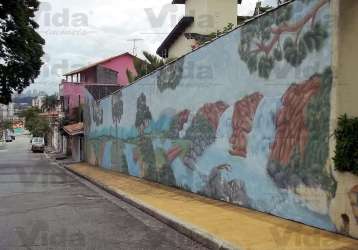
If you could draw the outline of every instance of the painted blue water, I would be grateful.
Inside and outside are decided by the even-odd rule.
[[[159,148],[164,149],[166,151],[167,151],[172,148],[172,143],[170,139],[168,139],[154,138],[156,139],[152,139],[153,146],[155,150]]]
[[[111,161],[112,145],[112,141],[109,140],[105,145],[104,148],[102,160],[101,165],[104,168],[110,170],[112,165]]]
[[[319,214],[310,210],[302,199],[290,191],[278,188],[267,173],[266,168],[268,162],[270,150],[270,146],[273,142],[276,131],[275,122],[275,116],[281,104],[280,98],[264,98],[260,103],[257,109],[253,123],[252,132],[248,135],[247,158],[229,155],[229,151],[231,147],[229,140],[232,134],[232,124],[231,120],[233,116],[234,107],[230,106],[223,114],[220,120],[217,132],[215,143],[208,147],[202,156],[197,159],[195,171],[189,168],[183,164],[180,158],[174,160],[171,167],[175,176],[177,185],[188,188],[195,193],[202,190],[206,183],[207,177],[213,168],[223,164],[228,164],[232,167],[231,172],[224,173],[224,177],[228,181],[234,179],[244,181],[247,193],[251,200],[251,207],[260,211],[271,213],[286,218],[295,220],[318,227],[329,230],[336,230],[328,215]],[[124,150],[128,164],[129,174],[135,176],[140,177],[140,166],[133,160],[133,150],[136,145],[126,143]],[[169,150],[172,146],[171,140],[160,138],[153,138],[152,141],[154,149],[159,149]],[[111,149],[112,143],[109,142],[105,145],[102,163],[103,168],[111,168]],[[134,135],[133,128],[125,130],[130,134]]]
[[[335,228],[328,215],[322,215],[309,210],[303,201],[292,192],[278,188],[266,172],[266,167],[268,162],[270,146],[273,142],[275,134],[275,125],[274,118],[277,111],[281,104],[280,98],[264,98],[259,105],[254,120],[252,130],[248,137],[248,153],[246,158],[229,155],[230,146],[229,139],[232,133],[231,119],[233,115],[233,107],[228,108],[221,117],[217,133],[217,139],[205,152],[197,161],[195,171],[191,171],[178,159],[173,162],[173,170],[176,178],[177,184],[189,186],[194,193],[200,190],[205,184],[203,176],[209,175],[211,170],[215,167],[222,164],[228,164],[232,166],[232,171],[226,174],[227,180],[237,179],[245,182],[247,194],[251,199],[251,206],[257,210],[274,214],[282,217],[297,220],[312,225],[329,230],[334,230]]]
[[[145,131],[147,132],[162,133],[160,132],[168,131],[173,118],[172,116],[163,114],[159,118],[156,122],[151,122],[149,128]]]
[[[133,150],[135,147],[135,145],[126,143],[124,148],[124,152],[127,160],[129,174],[133,176],[140,177],[140,168],[136,162],[134,161],[133,156]]]

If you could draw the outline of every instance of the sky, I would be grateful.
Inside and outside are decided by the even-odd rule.
[[[25,90],[35,90],[46,91],[49,95],[58,92],[58,86],[64,73],[108,57],[127,52],[133,53],[133,39],[142,39],[137,42],[135,54],[141,56],[141,51],[145,50],[154,54],[158,47],[184,14],[184,5],[171,5],[172,0],[55,0],[41,1],[40,8],[36,16],[36,20],[40,26],[38,32],[47,41],[44,47],[45,55],[43,59],[44,64],[40,75],[30,87]],[[252,14],[256,4],[257,0],[243,0],[241,5],[238,5],[238,15],[248,15]],[[278,0],[262,0],[263,5],[275,6]]]

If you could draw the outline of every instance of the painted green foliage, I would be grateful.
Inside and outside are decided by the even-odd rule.
[[[312,97],[306,108],[305,115],[305,121],[308,131],[308,138],[303,157],[302,158],[299,152],[298,145],[296,145],[296,149],[291,158],[287,166],[283,166],[279,163],[271,160],[268,167],[268,172],[274,179],[279,186],[285,188],[292,187],[296,187],[302,183],[310,187],[319,187],[330,192],[334,196],[336,188],[336,184],[330,173],[325,168],[329,154],[329,149],[328,145],[329,141],[330,97],[332,82],[332,72],[330,68],[327,68],[322,75],[317,75],[320,77],[321,81],[320,87],[317,94]]]
[[[145,165],[144,168],[144,178],[146,178],[150,180],[155,181],[157,180],[157,176],[156,163],[154,148],[150,137],[148,137],[144,136],[140,138],[138,146],[139,148],[142,160]]]
[[[123,93],[119,92],[112,95],[112,102],[111,100],[112,106],[112,119],[113,121],[116,125],[116,127],[121,120],[123,113],[123,102],[121,98]]]
[[[267,79],[269,78],[276,63],[284,60],[294,67],[301,65],[303,60],[307,58],[308,54],[322,49],[324,42],[328,37],[328,27],[324,26],[320,21],[316,21],[315,19],[320,9],[330,1],[327,0],[319,0],[314,8],[299,20],[294,23],[291,20],[293,10],[291,5],[281,8],[258,19],[254,22],[245,26],[242,30],[239,48],[239,53],[242,60],[246,63],[251,74],[257,72],[260,77]],[[308,3],[311,1],[306,1],[302,0],[303,3]]]
[[[180,114],[176,114],[173,118],[170,124],[169,130],[167,131],[166,136],[171,139],[175,139],[179,138],[179,130],[178,125],[180,117]]]
[[[146,97],[143,93],[138,97],[137,102],[137,111],[136,115],[135,126],[138,130],[140,135],[142,135],[144,134],[144,130],[149,124],[149,123],[152,119],[152,115],[146,103]]]
[[[159,72],[159,74],[157,78],[157,86],[160,92],[162,92],[166,90],[167,89],[172,89],[174,90],[179,84],[183,74],[184,68],[184,60],[183,58],[178,60],[174,63],[172,63],[168,65],[163,69]]]
[[[175,177],[173,172],[171,168],[171,165],[167,158],[166,153],[163,149],[154,149],[153,145],[152,138],[148,136],[142,136],[139,140],[138,144],[138,148],[140,155],[141,163],[141,167],[143,171],[143,177],[149,180],[172,186],[176,185]]]
[[[198,157],[202,155],[208,146],[215,142],[216,136],[216,130],[204,116],[198,113],[193,119],[192,125],[188,129],[185,135],[184,139],[191,141],[189,149],[184,156],[183,163],[190,168],[193,169],[195,168],[195,163]]]
[[[146,103],[146,96],[142,93],[137,100],[137,109],[135,125],[139,132],[140,136],[138,143],[138,147],[143,166],[142,167],[144,170],[144,178],[154,181],[158,181],[170,185],[175,185],[175,178],[170,166],[166,158],[165,153],[156,152],[153,146],[152,137],[144,135],[144,130],[149,124],[152,119],[152,115]],[[159,157],[155,156],[160,156],[163,160],[159,163]]]
[[[169,129],[166,133],[166,137],[172,139],[178,139],[180,131],[183,129],[184,124],[188,121],[190,113],[190,110],[186,109],[181,112],[178,113],[173,117],[171,122],[170,123]]]
[[[92,100],[92,116],[94,121],[97,126],[101,125],[103,122],[103,110],[99,102]]]
[[[201,114],[197,114],[193,119],[192,125],[188,128],[187,133],[186,131],[185,139],[192,141],[195,146],[195,144],[199,145],[203,144],[202,142],[207,145],[209,145],[215,141],[215,130],[208,120],[202,115]]]
[[[144,136],[144,130],[148,125],[152,118],[152,115],[146,103],[146,96],[142,93],[137,100],[137,110],[135,122],[135,126],[138,130],[140,137],[139,141],[138,146],[142,160],[145,165],[146,170],[145,171],[144,177],[154,181],[157,179],[156,168],[156,163],[154,150],[151,138]]]
[[[302,165],[305,174],[304,176],[307,180],[307,184],[311,186],[315,183],[319,183],[324,188],[334,192],[331,188],[335,189],[335,182],[334,184],[330,173],[325,170],[325,166],[329,155],[329,136],[330,112],[331,108],[330,101],[330,96],[332,85],[332,72],[330,68],[327,68],[321,76],[321,84],[320,89],[317,95],[313,97],[307,107],[306,114],[306,122],[309,132],[309,137],[305,152],[305,154]]]
[[[112,154],[112,167],[117,170],[118,170],[123,173],[128,174],[129,174],[128,168],[128,164],[123,150],[124,146],[123,142],[121,140],[117,139],[118,137],[118,124],[120,123],[123,113],[123,107],[122,94],[123,93],[119,92],[112,95],[111,103],[112,105],[112,119],[115,126],[116,139],[113,142],[111,156]]]
[[[90,101],[88,97],[86,97],[85,100],[85,104],[83,108],[84,118],[84,127],[86,134],[89,134],[91,130],[92,121],[90,113]]]

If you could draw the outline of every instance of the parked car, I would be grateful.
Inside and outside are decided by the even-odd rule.
[[[15,135],[11,135],[11,139],[14,141],[16,139]]]
[[[32,152],[42,152],[43,154],[45,147],[45,141],[43,137],[34,137],[33,139],[32,137],[31,144],[31,148]]]
[[[7,135],[6,137],[5,135],[5,141],[8,142],[12,142],[12,140],[11,136]]]

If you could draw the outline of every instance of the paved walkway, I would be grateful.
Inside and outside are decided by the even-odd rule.
[[[356,240],[310,227],[304,225],[265,214],[242,208],[226,203],[209,199],[173,188],[146,181],[83,164],[69,165],[69,169],[113,191],[118,193],[159,212],[192,228],[222,241],[229,245],[242,250],[358,250],[358,240]]]

